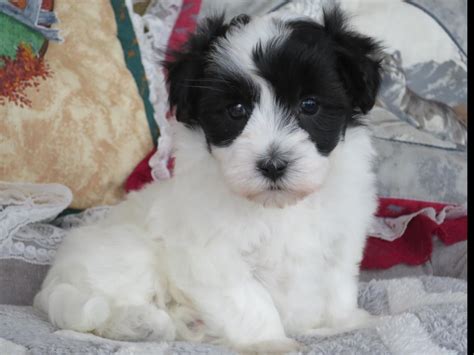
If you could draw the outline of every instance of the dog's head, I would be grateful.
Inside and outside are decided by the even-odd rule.
[[[286,20],[273,17],[254,18],[242,14],[226,24],[223,17],[207,18],[182,49],[172,55],[172,60],[166,63],[171,106],[176,108],[176,119],[191,127],[201,127],[205,135],[210,153],[217,160],[226,182],[233,191],[251,200],[270,206],[283,206],[294,203],[315,191],[322,185],[329,168],[328,157],[343,137],[346,127],[357,123],[358,117],[373,107],[380,81],[378,53],[380,47],[371,39],[348,30],[342,13],[336,8],[324,13],[324,26],[308,19]]]

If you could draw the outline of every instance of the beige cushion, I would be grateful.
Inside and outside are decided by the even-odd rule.
[[[56,0],[54,10],[59,18],[59,24],[55,25],[64,39],[63,43],[49,43],[44,59],[51,72],[50,77],[39,81],[38,88],[29,88],[25,91],[32,107],[23,107],[8,101],[0,105],[0,181],[57,182],[67,186],[75,193],[71,207],[80,209],[102,204],[112,204],[118,202],[124,195],[123,184],[138,162],[152,149],[153,145],[142,102],[132,75],[126,67],[120,43],[116,36],[116,24],[112,7],[108,1],[82,1]]]

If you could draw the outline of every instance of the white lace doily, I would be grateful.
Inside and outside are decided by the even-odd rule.
[[[36,264],[51,264],[58,246],[66,234],[67,229],[102,218],[108,210],[108,207],[98,207],[87,210],[79,214],[70,215],[56,219],[53,225],[49,223],[68,207],[72,200],[72,193],[66,186],[58,184],[40,184],[0,182],[0,259],[17,259]]]

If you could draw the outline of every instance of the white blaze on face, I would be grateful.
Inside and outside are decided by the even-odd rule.
[[[242,27],[231,30],[229,34],[215,46],[212,58],[217,67],[228,72],[243,74],[254,82],[259,88],[260,94],[246,125],[241,134],[227,147],[212,147],[212,153],[217,160],[226,181],[230,188],[239,195],[267,206],[281,207],[295,203],[318,189],[322,184],[328,169],[328,159],[320,154],[307,132],[298,126],[296,118],[279,106],[271,85],[259,75],[252,58],[252,52],[258,44],[263,46],[270,41],[274,43],[286,40],[289,31],[281,24],[268,17],[253,21]],[[264,177],[257,167],[258,161],[267,157],[272,150],[280,157],[288,161],[284,176],[276,182]]]
[[[320,154],[308,133],[299,127],[294,119],[278,105],[270,87],[266,82],[260,79],[258,83],[260,90],[260,100],[255,106],[243,132],[227,147],[213,147],[212,151],[219,164],[227,183],[233,191],[251,200],[261,203],[266,206],[282,207],[295,203],[318,189],[322,184],[328,169],[328,159]],[[288,161],[288,166],[282,178],[275,183],[264,177],[257,167],[258,161],[267,157],[272,151],[277,153],[277,157]]]
[[[252,59],[252,51],[259,45],[264,45],[270,41],[284,41],[290,33],[280,20],[274,19],[270,16],[254,18],[246,25],[229,29],[224,38],[218,39],[213,49],[213,58],[219,66],[230,71],[255,73],[256,69],[255,65]]]

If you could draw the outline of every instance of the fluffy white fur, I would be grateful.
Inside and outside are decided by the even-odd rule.
[[[376,206],[374,177],[369,166],[373,153],[367,131],[363,128],[349,129],[346,138],[329,156],[327,177],[321,188],[298,203],[281,209],[269,208],[247,200],[231,191],[223,180],[218,163],[208,152],[203,134],[175,123],[177,164],[174,178],[153,183],[141,191],[130,194],[127,200],[114,208],[106,219],[93,225],[76,229],[64,240],[40,292],[35,299],[35,306],[47,313],[52,323],[61,328],[93,333],[116,339],[177,339],[210,341],[217,340],[233,346],[244,347],[267,341],[285,341],[288,335],[304,333],[319,327],[340,327],[361,319],[357,314],[357,277],[367,229]]]
[[[64,241],[34,303],[36,307],[47,313],[52,323],[61,328],[93,333],[110,338],[125,340],[191,340],[215,342],[246,350],[284,351],[294,349],[295,344],[288,336],[355,326],[366,319],[366,314],[357,308],[357,278],[368,227],[376,207],[376,197],[371,163],[374,153],[367,130],[363,127],[349,128],[344,138],[327,157],[320,155],[306,132],[298,127],[279,124],[281,118],[270,88],[256,78],[261,90],[261,98],[244,130],[230,146],[209,149],[201,129],[190,129],[177,122],[173,122],[176,162],[174,177],[169,180],[152,183],[142,190],[130,194],[126,201],[114,207],[104,220],[73,230]],[[269,184],[255,172],[255,161],[272,146],[294,162],[279,190],[271,190]]]

